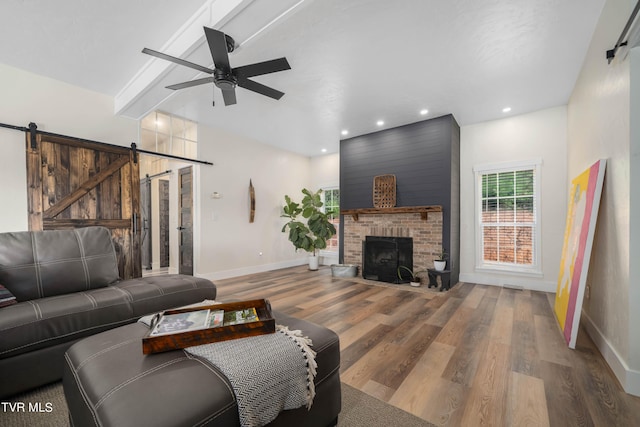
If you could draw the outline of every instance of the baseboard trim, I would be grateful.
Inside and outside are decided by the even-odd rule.
[[[213,281],[237,277],[252,274],[270,271],[285,268],[308,264],[308,260],[306,257],[275,263],[265,264],[243,267],[240,268],[201,274],[196,275]]]
[[[607,339],[601,331],[585,311],[582,311],[581,318],[584,327],[607,363],[622,386],[626,393],[631,394],[636,396],[640,396],[640,372],[630,369],[626,363]]]
[[[552,293],[556,293],[556,282],[550,282],[539,279],[532,279],[524,277],[515,277],[511,276],[503,277],[495,275],[472,273],[460,273],[459,278],[459,282],[464,282],[503,287],[514,287],[537,291]]]

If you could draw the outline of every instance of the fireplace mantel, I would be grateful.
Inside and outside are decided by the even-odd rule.
[[[341,210],[339,214],[346,215],[351,215],[354,221],[358,221],[360,214],[392,214],[415,213],[420,213],[423,220],[428,220],[428,212],[442,212],[442,206],[436,205],[430,206],[397,207],[387,208],[369,208],[347,209]]]

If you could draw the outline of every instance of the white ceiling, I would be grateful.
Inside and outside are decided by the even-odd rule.
[[[96,91],[114,96],[117,113],[136,118],[155,108],[309,156],[338,151],[341,129],[349,129],[349,137],[380,130],[375,121],[384,119],[387,128],[452,113],[461,126],[566,104],[571,93],[605,0],[278,0],[97,0],[2,0],[0,6],[0,62]],[[231,34],[241,46],[229,55],[232,67],[286,56],[293,69],[254,79],[287,93],[278,101],[238,88],[236,105],[224,107],[220,91],[207,84],[174,92],[163,87],[196,77],[197,72],[143,55],[140,51],[146,47],[191,60],[205,66],[212,66],[201,26],[212,26]],[[418,113],[424,107],[430,111],[425,117]],[[508,114],[501,111],[507,105],[513,109]],[[213,95],[217,106],[210,106]]]

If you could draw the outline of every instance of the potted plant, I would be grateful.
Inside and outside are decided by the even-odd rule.
[[[289,196],[285,194],[285,199],[284,214],[280,216],[290,219],[282,228],[282,233],[289,229],[289,239],[293,244],[296,250],[301,249],[309,252],[309,270],[318,270],[318,262],[317,251],[326,248],[328,240],[337,233],[335,227],[329,220],[330,212],[324,212],[320,209],[323,205],[321,197],[322,190],[313,193],[306,189],[302,189],[304,196],[300,204],[291,200]]]
[[[400,265],[397,270],[398,277],[401,283],[405,280],[402,274],[403,270],[409,274],[410,278],[410,285],[414,287],[419,287],[421,284],[419,274],[425,271],[414,271],[406,266]]]
[[[439,253],[438,253],[436,258],[434,261],[434,269],[438,271],[444,271],[446,267],[446,259],[448,254],[446,252],[444,248],[445,247],[441,247]]]

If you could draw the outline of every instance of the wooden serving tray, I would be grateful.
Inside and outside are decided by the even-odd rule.
[[[265,299],[243,301],[218,304],[163,311],[164,314],[172,314],[209,309],[229,311],[239,310],[254,307],[260,320],[242,324],[223,326],[156,336],[147,336],[142,339],[143,354],[148,354],[169,351],[197,345],[266,334],[275,333],[275,320],[272,315],[270,303]]]

